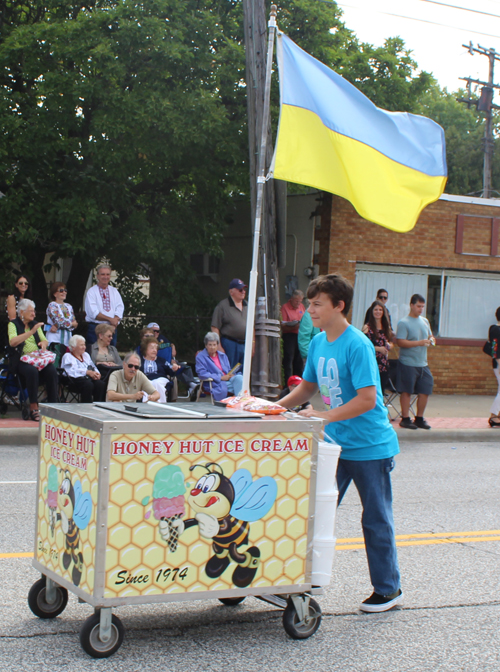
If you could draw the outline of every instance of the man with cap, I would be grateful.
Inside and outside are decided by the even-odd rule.
[[[225,352],[229,360],[232,369],[237,363],[243,365],[247,312],[247,303],[245,300],[247,285],[244,284],[242,280],[235,278],[229,283],[229,297],[221,301],[216,307],[213,314],[211,324],[211,331],[217,333],[220,339],[219,351]]]

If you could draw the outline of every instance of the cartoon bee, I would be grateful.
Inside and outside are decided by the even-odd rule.
[[[72,579],[75,586],[80,584],[83,568],[83,555],[80,549],[80,531],[86,528],[90,520],[92,509],[92,500],[89,492],[82,493],[81,483],[78,479],[72,484],[69,471],[65,469],[63,478],[58,493],[58,507],[60,511],[57,515],[57,520],[61,522],[62,530],[65,535],[65,548],[62,558],[63,567],[67,571],[73,561]]]
[[[242,552],[237,549],[249,544],[250,523],[258,520],[267,514],[275,502],[277,494],[277,483],[270,477],[263,477],[253,481],[251,473],[245,469],[238,469],[229,480],[224,474],[222,467],[215,463],[192,465],[189,470],[203,469],[206,473],[200,477],[195,486],[188,495],[188,503],[195,512],[195,517],[185,520],[179,519],[173,523],[178,529],[179,536],[187,529],[198,524],[201,537],[212,540],[214,555],[208,560],[205,571],[209,578],[219,578],[233,560],[237,565],[232,576],[232,581],[238,588],[244,588],[250,585],[256,575],[260,562],[260,549],[253,546]]]

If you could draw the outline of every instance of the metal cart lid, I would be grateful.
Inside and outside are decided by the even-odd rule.
[[[206,420],[221,420],[260,419],[265,416],[261,414],[243,411],[217,406],[210,404],[198,404],[194,410],[192,404],[183,404],[179,403],[171,404],[158,404],[154,402],[138,403],[130,403],[112,402],[100,403],[93,403],[93,406],[117,413],[132,416],[139,419]]]

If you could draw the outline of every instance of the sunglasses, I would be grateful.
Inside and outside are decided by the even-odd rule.
[[[388,298],[388,296],[380,296],[379,299],[382,300],[387,300]]]
[[[159,333],[159,331],[160,330],[156,329],[151,330],[154,332],[152,333]]]
[[[140,370],[140,365],[127,364],[128,368],[131,369]]]
[[[20,285],[27,286],[30,284],[28,282],[20,281],[16,284]]]
[[[63,288],[61,288],[57,290],[59,293],[67,293],[68,290]]]

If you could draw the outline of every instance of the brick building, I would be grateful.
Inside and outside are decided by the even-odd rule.
[[[366,310],[375,297],[377,289],[384,287],[389,293],[389,306],[394,327],[399,319],[407,314],[410,296],[417,292],[426,297],[427,313],[438,345],[429,349],[429,365],[435,376],[435,393],[494,394],[497,388],[490,361],[482,351],[489,324],[495,323],[495,310],[500,304],[500,200],[445,195],[425,209],[412,232],[399,234],[364,220],[345,199],[324,193],[321,208],[321,223],[315,233],[317,255],[314,260],[320,273],[340,272],[354,283],[355,291],[351,320],[356,327],[362,327]]]

